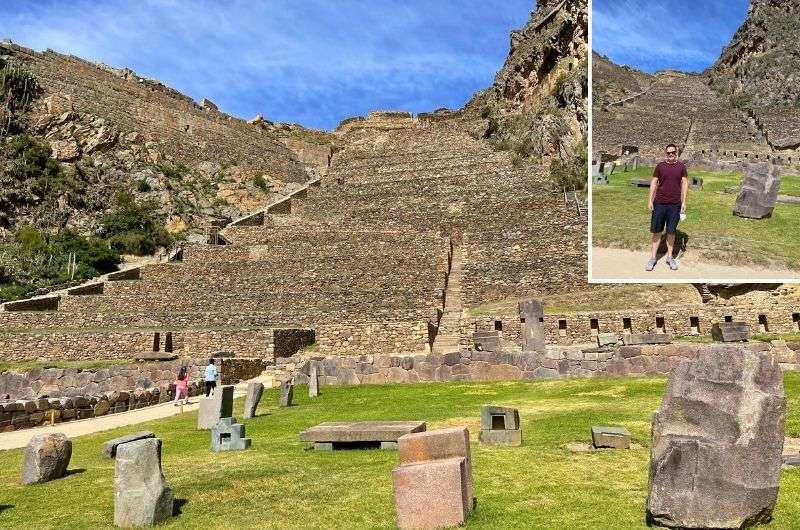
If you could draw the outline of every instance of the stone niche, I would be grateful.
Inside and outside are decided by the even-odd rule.
[[[517,409],[498,406],[484,406],[481,410],[481,430],[479,435],[479,439],[482,443],[492,445],[507,445],[518,446],[522,443],[519,413]]]

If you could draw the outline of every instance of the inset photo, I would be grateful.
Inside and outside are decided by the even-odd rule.
[[[790,81],[800,67],[800,60],[788,42],[760,30],[758,11],[769,7],[754,4],[748,15],[748,1],[716,0],[700,3],[595,0],[593,5],[592,106],[590,196],[590,282],[800,282],[800,84]]]

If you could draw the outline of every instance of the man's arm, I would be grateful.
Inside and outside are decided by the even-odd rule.
[[[648,201],[648,208],[651,212],[654,208],[654,199],[658,186],[657,167],[654,171],[651,181]]]
[[[684,212],[686,211],[686,203],[688,192],[688,175],[685,171],[682,176],[681,191],[681,211]]]

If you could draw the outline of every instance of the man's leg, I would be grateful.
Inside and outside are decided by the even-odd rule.
[[[667,255],[667,259],[673,259],[673,252],[674,244],[676,237],[675,233],[667,233],[666,235]]]
[[[657,256],[658,249],[660,246],[662,235],[661,233],[652,233],[652,244],[651,257],[654,261]],[[674,241],[674,235],[673,238]]]

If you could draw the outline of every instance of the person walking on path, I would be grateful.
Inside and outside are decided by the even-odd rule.
[[[181,366],[175,383],[175,394],[174,405],[177,407],[182,396],[184,405],[188,404],[188,387],[189,375],[186,366]]]
[[[666,262],[671,270],[678,270],[678,263],[673,254],[677,224],[685,215],[688,186],[688,173],[685,164],[677,158],[677,147],[673,144],[669,144],[666,149],[666,159],[658,164],[655,169],[651,181],[648,202],[648,207],[651,212],[651,225],[650,230],[652,235],[651,256],[645,267],[645,271],[653,271],[657,261],[657,253],[662,237],[662,232],[666,231],[667,258]]]
[[[205,396],[208,397],[212,394],[216,386],[216,381],[218,373],[215,363],[213,358],[208,360],[209,362],[204,373],[205,391]]]

